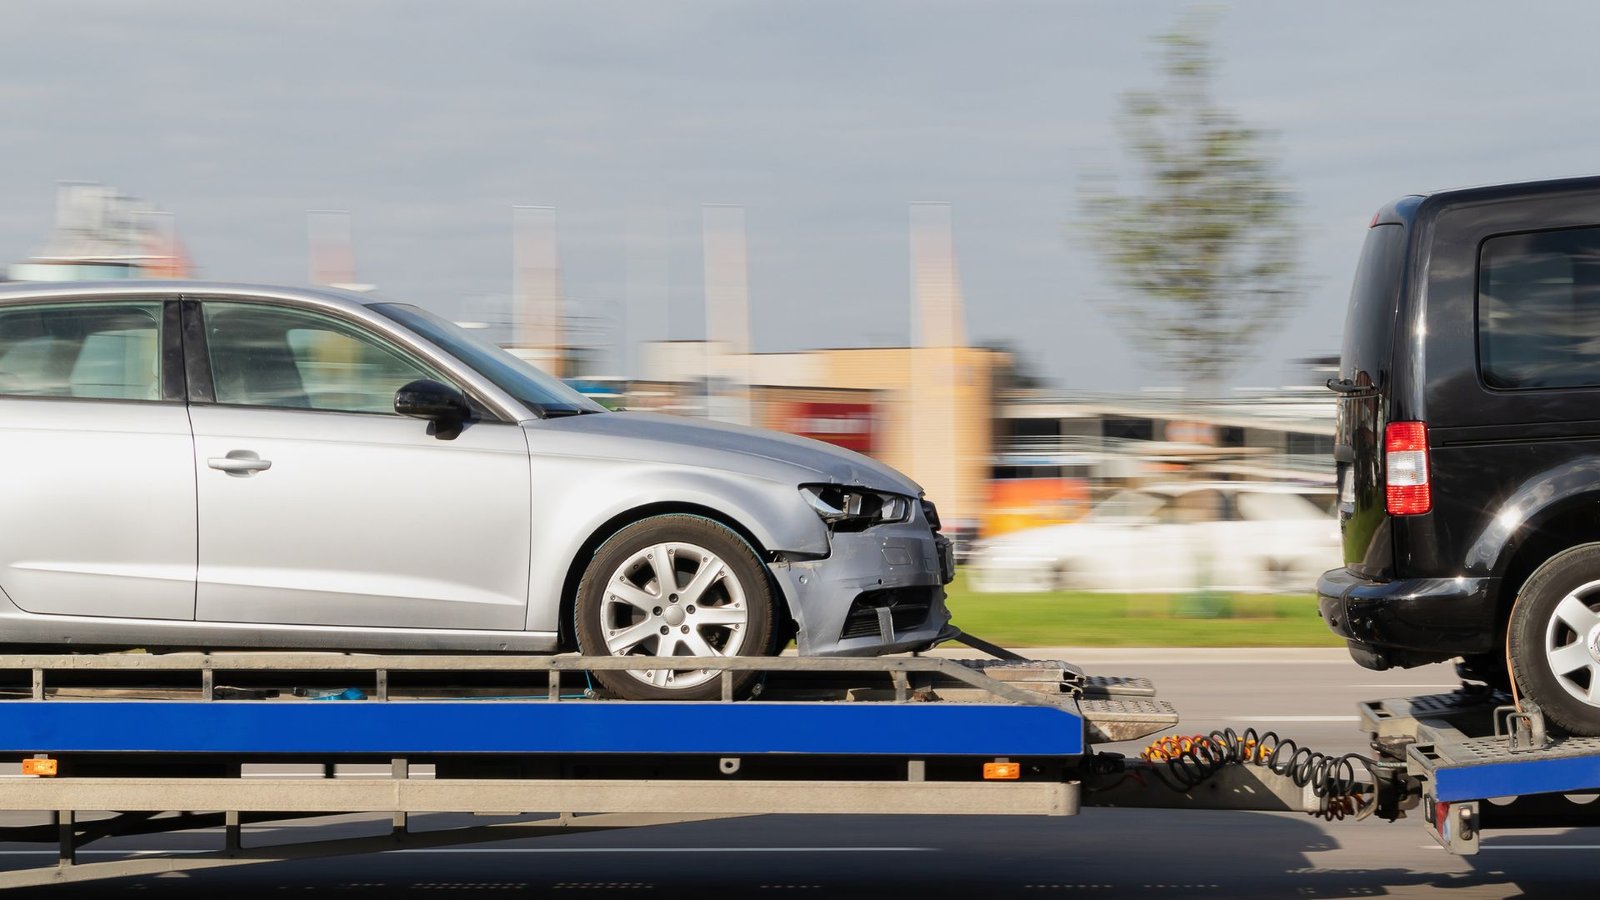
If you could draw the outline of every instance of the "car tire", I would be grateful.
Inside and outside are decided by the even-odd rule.
[[[587,656],[765,656],[773,653],[776,620],[772,584],[764,564],[746,540],[725,525],[698,515],[655,516],[626,526],[602,544],[588,564],[579,584],[574,613],[579,652]],[[628,700],[707,700],[721,697],[721,673],[708,669],[690,670],[662,668],[628,670],[594,670],[592,676],[611,693]],[[733,676],[736,695],[744,695],[758,673],[741,671]]]
[[[1050,590],[1057,592],[1064,592],[1072,590],[1075,585],[1076,575],[1074,567],[1064,561],[1055,563],[1051,573]]]
[[[1507,648],[1513,680],[1521,696],[1536,702],[1551,727],[1573,735],[1600,736],[1600,544],[1588,544],[1566,550],[1545,562],[1525,581],[1511,611]]]

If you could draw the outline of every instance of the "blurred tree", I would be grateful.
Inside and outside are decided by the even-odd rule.
[[[1279,324],[1303,298],[1298,276],[1299,235],[1294,222],[1295,196],[1279,177],[1267,134],[1244,125],[1235,114],[1217,105],[1211,95],[1216,64],[1209,36],[1214,13],[1190,10],[1175,30],[1156,38],[1165,82],[1160,91],[1125,93],[1116,125],[1135,173],[1125,183],[1108,174],[1087,181],[1080,195],[1088,238],[1121,292],[1106,305],[1114,324],[1152,361],[1188,380],[1196,393],[1212,392],[1243,362],[1249,349]]]
[[[995,373],[995,391],[1036,389],[1050,386],[1048,380],[1041,375],[1031,359],[1025,356],[1016,343],[1010,340],[999,338],[988,338],[977,342],[980,348],[1009,356],[1011,365],[997,369]]]

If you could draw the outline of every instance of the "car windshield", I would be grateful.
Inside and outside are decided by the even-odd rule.
[[[605,412],[605,408],[518,357],[438,316],[409,304],[381,303],[368,308],[405,326],[453,355],[538,414],[545,417]]]

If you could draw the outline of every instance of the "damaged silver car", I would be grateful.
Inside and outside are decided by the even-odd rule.
[[[794,638],[802,655],[869,655],[920,649],[952,635],[942,589],[952,576],[951,555],[935,510],[912,480],[869,458],[814,441],[758,430],[604,408],[505,351],[418,307],[342,292],[179,282],[0,287],[0,642],[12,648],[257,648],[410,651],[560,652],[662,658],[660,668],[593,673],[612,692],[631,699],[698,699],[719,694],[715,672],[673,664],[671,658],[773,654]]]

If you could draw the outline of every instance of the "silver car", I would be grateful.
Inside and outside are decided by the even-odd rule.
[[[950,555],[933,507],[907,477],[862,455],[792,436],[650,414],[607,410],[518,359],[418,307],[340,292],[181,282],[0,286],[0,643],[10,646],[557,652],[664,657],[771,654],[793,637],[802,655],[870,655],[924,648],[951,634],[942,586],[951,578]],[[665,664],[658,668],[593,674],[614,693],[633,699],[699,699],[719,691],[714,672]]]

